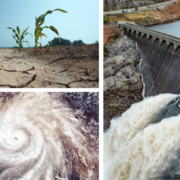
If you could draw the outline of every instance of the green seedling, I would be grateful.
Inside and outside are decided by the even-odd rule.
[[[48,10],[45,14],[43,14],[37,18],[36,16],[35,19],[35,55],[37,52],[36,47],[37,49],[37,44],[41,44],[42,43],[38,42],[39,38],[41,38],[43,36],[47,37],[46,35],[42,33],[43,29],[45,28],[50,29],[54,32],[59,36],[59,33],[57,29],[53,26],[47,26],[41,27],[45,21],[45,17],[49,14],[50,14],[54,11],[60,11],[64,13],[68,13],[64,10],[60,9],[56,9],[52,10]],[[60,43],[60,39],[59,37],[59,41]]]
[[[10,27],[6,27],[9,29],[13,29],[11,30],[13,31],[15,35],[13,35],[13,37],[18,45],[19,47],[19,53],[22,47],[23,49],[22,43],[25,42],[28,44],[28,47],[29,45],[28,41],[23,41],[25,35],[30,34],[31,34],[32,38],[33,37],[31,33],[25,32],[27,31],[29,27],[27,27],[24,31],[23,29],[22,34],[20,34],[20,30],[18,26],[17,25],[16,30]]]

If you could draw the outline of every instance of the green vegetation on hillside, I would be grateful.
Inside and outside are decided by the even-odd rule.
[[[104,45],[104,52],[108,53],[108,47],[107,49],[106,45]]]
[[[103,20],[105,25],[105,23],[108,23],[108,20],[106,16],[104,16]]]

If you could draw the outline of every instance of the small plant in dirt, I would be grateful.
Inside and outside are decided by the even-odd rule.
[[[104,21],[103,19],[104,23],[104,24],[109,22],[108,21],[108,20],[106,16],[104,16]]]
[[[11,30],[13,31],[15,35],[13,35],[13,37],[18,45],[19,51],[19,53],[22,47],[23,49],[23,47],[22,43],[25,42],[28,44],[28,47],[29,45],[28,41],[23,41],[25,35],[30,34],[31,34],[32,37],[32,34],[27,32],[25,31],[27,31],[29,27],[27,27],[24,31],[23,29],[22,34],[20,34],[20,30],[18,26],[17,25],[16,30],[10,27],[6,27],[9,29],[13,29]]]
[[[45,14],[43,14],[37,18],[36,16],[35,19],[35,54],[37,53],[36,48],[37,48],[37,44],[40,44],[41,47],[41,43],[37,41],[40,39],[38,38],[43,36],[47,37],[46,35],[42,33],[43,29],[45,28],[50,29],[54,32],[59,36],[59,33],[57,29],[53,26],[47,26],[41,27],[45,21],[45,17],[49,14],[50,14],[54,11],[59,11],[64,13],[68,13],[64,10],[60,9],[56,9],[52,10],[48,10]],[[60,43],[60,39],[59,37],[59,41]]]
[[[104,45],[104,52],[108,53],[108,47],[107,49],[106,45]]]
[[[116,30],[115,34],[115,38],[119,38],[120,36],[118,32]]]

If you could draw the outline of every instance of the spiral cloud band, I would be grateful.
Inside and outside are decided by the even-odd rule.
[[[98,137],[98,111],[98,97],[98,93],[1,93],[0,96],[0,173],[0,180],[50,180],[59,179],[64,180],[77,179],[98,180],[98,168],[99,164],[98,155],[98,146],[99,142]]]

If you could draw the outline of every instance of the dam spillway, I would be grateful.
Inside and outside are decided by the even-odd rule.
[[[136,25],[132,23],[124,22],[118,22],[118,28],[123,30],[126,35],[130,37],[137,42],[138,48],[142,56],[142,60],[140,64],[140,69],[145,87],[144,88],[144,97],[157,95],[163,93],[167,93],[180,94],[180,38],[173,36],[157,31],[144,27]]]

